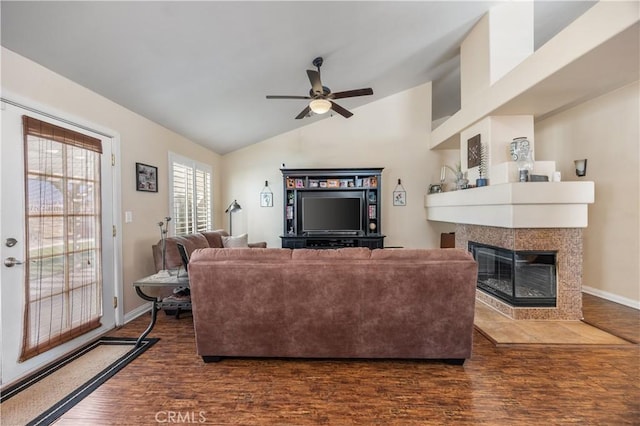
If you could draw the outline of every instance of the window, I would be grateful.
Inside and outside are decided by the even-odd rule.
[[[173,153],[169,153],[170,175],[170,185],[171,191],[170,198],[174,235],[185,235],[197,232],[201,232],[212,229],[212,208],[211,193],[212,167],[184,157],[179,156]]]
[[[24,338],[21,360],[25,360],[100,326],[102,313],[101,232],[101,161],[102,145],[100,140],[26,116],[23,117],[26,173],[26,217],[27,251],[25,265],[26,302],[24,321]]]

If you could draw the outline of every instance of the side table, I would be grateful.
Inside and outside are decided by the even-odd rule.
[[[143,292],[142,287],[189,287],[189,280],[188,276],[180,276],[178,271],[170,271],[169,275],[154,274],[140,279],[133,283],[137,295],[143,299],[151,302],[151,321],[148,327],[136,341],[136,347],[139,347],[142,341],[151,331],[155,325],[157,318],[157,314],[158,310],[166,308],[180,309],[187,310],[191,310],[191,301],[176,301],[164,302],[156,297],[147,295]]]

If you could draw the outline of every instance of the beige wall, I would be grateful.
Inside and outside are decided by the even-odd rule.
[[[640,118],[639,86],[637,82],[536,123],[535,128],[537,160],[555,160],[564,180],[589,180],[595,182],[595,203],[589,206],[589,224],[584,234],[584,260],[583,283],[587,291],[636,307],[640,307],[640,212],[640,183],[639,164]],[[581,179],[575,175],[573,160],[588,158],[587,175]]]
[[[244,209],[233,216],[233,234],[248,232],[250,241],[267,241],[270,247],[280,247],[279,235],[283,233],[282,175],[280,169],[282,162],[289,168],[360,167],[383,167],[382,232],[386,234],[385,245],[411,247],[438,247],[440,231],[450,231],[451,226],[427,221],[424,205],[424,196],[430,183],[438,182],[443,161],[453,164],[458,156],[458,151],[432,151],[428,150],[431,118],[431,82],[355,109],[352,117],[348,119],[335,115],[224,156],[223,173],[224,177],[223,196],[225,207],[236,198]],[[393,207],[392,193],[399,177],[407,193],[407,206]],[[274,208],[259,207],[259,194],[267,179],[274,195]],[[228,229],[228,215],[224,223]]]
[[[123,302],[125,315],[142,304],[142,300],[134,292],[131,284],[134,280],[154,272],[151,250],[151,245],[159,239],[158,221],[169,214],[168,172],[168,152],[172,151],[183,156],[197,159],[212,166],[214,171],[214,194],[219,194],[220,170],[220,156],[97,94],[2,47],[2,97],[18,98],[29,106],[57,112],[56,114],[73,121],[92,124],[118,134],[120,138],[121,201],[123,282],[124,286]],[[159,193],[136,192],[135,187],[135,162],[140,162],[158,167]],[[133,212],[133,223],[124,224],[124,211]],[[214,206],[220,205],[220,197],[214,199]],[[219,224],[221,219],[219,213],[214,223]]]

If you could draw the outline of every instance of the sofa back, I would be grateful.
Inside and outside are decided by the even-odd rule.
[[[332,250],[248,249],[228,250],[204,249],[193,252],[189,268],[190,282],[198,353],[203,356],[255,356],[345,358],[467,358],[471,356],[477,265],[469,253],[459,249],[418,250],[349,248]]]
[[[168,237],[165,241],[166,245],[166,269],[174,269],[178,268],[183,264],[177,246],[178,243],[183,245],[190,256],[196,249],[211,248],[223,248],[222,239],[223,236],[229,236],[225,230],[221,230],[209,231],[181,236]],[[162,242],[158,240],[158,244],[152,245],[153,258],[156,271],[162,270]]]

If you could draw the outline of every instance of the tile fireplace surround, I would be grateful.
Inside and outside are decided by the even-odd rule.
[[[477,299],[484,302],[513,319],[562,320],[580,320],[582,316],[582,300],[581,285],[582,263],[582,228],[507,228],[462,224],[456,224],[456,247],[467,248],[468,242],[472,241],[511,250],[557,251],[557,302],[556,307],[542,307],[538,308],[522,307],[514,307],[491,296],[480,290],[476,290]]]
[[[514,307],[480,290],[476,292],[477,298],[513,319],[560,320],[582,320],[582,281],[583,231],[588,221],[588,204],[595,202],[594,182],[572,182],[505,183],[478,188],[426,195],[425,200],[428,220],[456,223],[456,247],[468,250],[469,241],[516,251],[556,251],[556,307]]]

